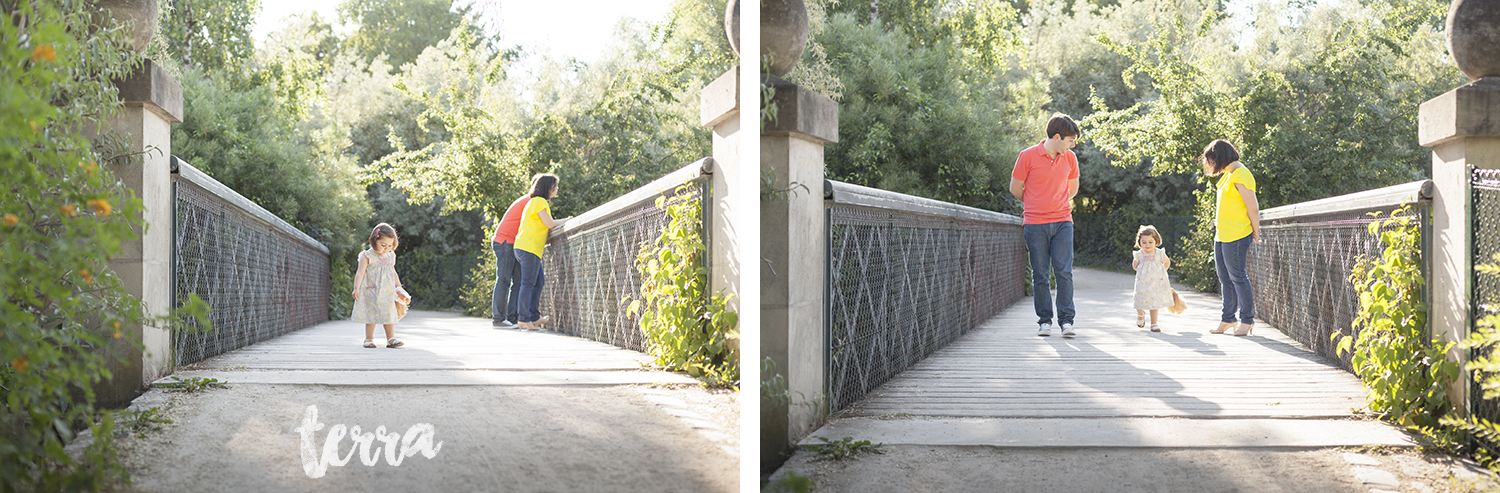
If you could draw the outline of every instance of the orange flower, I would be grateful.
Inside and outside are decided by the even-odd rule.
[[[54,62],[56,58],[54,49],[48,45],[42,45],[37,47],[32,51],[31,58],[34,61],[39,61]]]
[[[29,364],[29,359],[23,355],[19,357],[14,359],[10,363],[12,367],[16,369],[17,372],[25,372]]]
[[[122,335],[121,331],[117,330],[116,329],[113,333],[113,337],[116,339],[121,339]]]
[[[113,320],[112,325],[113,328],[118,330],[119,329],[121,324],[120,323],[119,321],[114,321]]]
[[[86,283],[92,285],[94,278],[91,273],[88,269],[80,269],[79,273],[81,277],[83,277]]]
[[[98,168],[97,164],[93,161],[87,161],[83,163],[83,168],[92,176],[96,176]]]
[[[62,214],[67,217],[72,217],[77,215],[77,209],[75,205],[71,204],[65,204],[59,208]]]
[[[15,214],[7,213],[0,219],[0,223],[2,223],[7,227],[11,227],[15,226],[19,223],[19,219]]]
[[[111,214],[112,210],[111,204],[105,199],[93,199],[88,201],[88,205],[99,215],[107,216]]]

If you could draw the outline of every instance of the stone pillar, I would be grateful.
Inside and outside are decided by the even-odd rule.
[[[1467,336],[1473,323],[1471,304],[1474,262],[1471,235],[1473,224],[1471,178],[1469,168],[1490,169],[1500,168],[1500,0],[1457,0],[1451,5],[1446,22],[1449,50],[1458,68],[1474,81],[1421,104],[1419,111],[1419,143],[1433,151],[1432,175],[1435,187],[1432,209],[1432,250],[1430,282],[1433,304],[1429,312],[1432,332],[1447,341],[1457,342]],[[1468,413],[1469,378],[1462,378],[1450,385],[1450,401],[1463,415]],[[1467,360],[1467,350],[1455,347],[1449,354],[1449,358],[1462,364]]]
[[[764,181],[761,210],[761,317],[761,347],[763,356],[774,362],[774,372],[761,376],[765,380],[781,377],[787,394],[761,400],[761,458],[763,471],[773,470],[786,460],[797,441],[819,425],[828,411],[825,388],[827,377],[826,288],[827,235],[824,199],[824,145],[838,141],[838,105],[831,99],[776,77],[768,77],[768,84],[775,89],[771,102],[776,108],[776,120],[765,123],[760,140],[760,162]]]
[[[121,279],[129,293],[143,301],[150,316],[166,315],[173,306],[171,297],[173,230],[173,209],[169,159],[171,150],[170,124],[180,122],[183,115],[182,86],[149,59],[143,66],[124,80],[116,81],[123,108],[107,120],[109,125],[129,141],[126,150],[133,157],[111,166],[113,173],[144,202],[143,230],[139,239],[124,244],[121,255],[111,260],[110,267]],[[169,328],[137,325],[128,327],[127,333],[140,339],[146,345],[143,353],[130,348],[125,366],[112,368],[114,380],[98,397],[103,405],[128,404],[146,384],[170,372],[173,367],[172,341]]]
[[[741,170],[740,108],[738,95],[739,67],[734,67],[703,88],[700,98],[700,123],[713,130],[712,145],[714,161],[711,189],[713,203],[703,205],[710,208],[708,239],[711,250],[710,288],[716,293],[721,291],[736,295],[730,299],[730,308],[738,311],[739,294],[738,290],[742,259],[736,254],[740,243],[733,221],[736,188],[744,188],[744,193],[754,193],[750,187],[731,187],[731,181]],[[742,366],[755,362],[742,362]]]

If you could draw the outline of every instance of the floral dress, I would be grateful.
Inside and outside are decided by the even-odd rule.
[[[1134,308],[1140,310],[1155,310],[1167,308],[1173,305],[1173,301],[1165,263],[1166,257],[1164,249],[1157,248],[1154,253],[1146,253],[1140,250],[1134,251],[1134,258],[1137,264],[1134,288]]]
[[[377,255],[370,249],[360,252],[360,261],[368,261],[362,285],[358,286],[359,298],[355,300],[351,316],[351,321],[368,324],[395,324],[398,320],[395,304],[397,290],[395,266],[395,252],[388,252],[383,255]]]

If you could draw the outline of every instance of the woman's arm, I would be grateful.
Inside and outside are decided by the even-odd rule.
[[[566,219],[560,220],[555,220],[551,217],[550,212],[546,210],[538,211],[538,216],[542,223],[550,229],[555,228],[566,222]]]
[[[1262,243],[1261,237],[1260,216],[1258,206],[1258,201],[1255,192],[1251,191],[1242,183],[1236,183],[1235,185],[1245,205],[1252,228],[1254,243]]]
[[[362,253],[358,260],[358,267],[357,272],[354,278],[353,287],[353,297],[356,301],[359,297],[360,286],[364,283],[363,282],[366,272],[366,268],[368,261]]]

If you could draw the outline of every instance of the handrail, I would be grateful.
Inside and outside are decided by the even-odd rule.
[[[171,173],[193,184],[243,210],[253,217],[292,236],[316,248],[325,254],[329,254],[329,249],[323,244],[252,201],[221,183],[173,154],[170,158]]]
[[[1431,180],[1421,180],[1413,182],[1360,192],[1310,201],[1263,210],[1260,215],[1262,221],[1282,220],[1297,217],[1325,215],[1383,208],[1432,199],[1435,187]]]
[[[909,195],[831,180],[824,180],[825,199],[840,205],[850,205],[892,210],[940,217],[1020,225],[1024,222],[1021,218],[1013,215],[996,212]]]
[[[583,213],[564,223],[561,227],[552,229],[549,234],[549,238],[579,231],[602,222],[621,212],[655,200],[659,196],[682,185],[712,174],[714,165],[713,157],[706,157],[665,175],[643,186]]]

